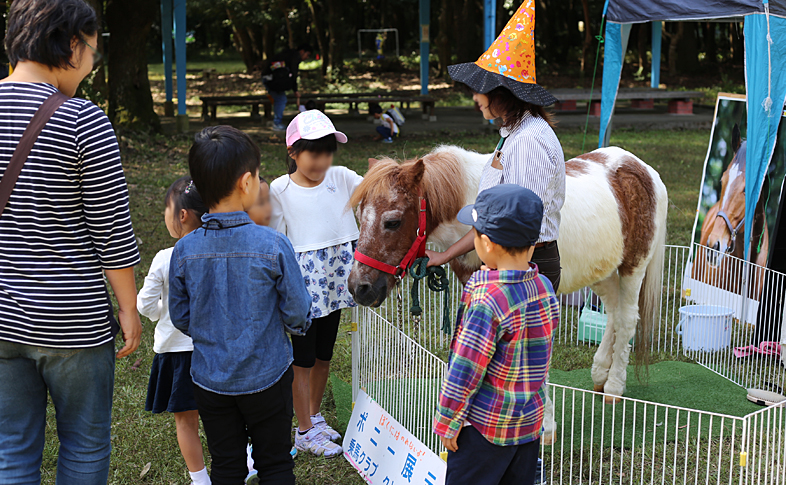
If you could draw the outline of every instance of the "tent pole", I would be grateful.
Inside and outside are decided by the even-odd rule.
[[[164,67],[166,100],[164,106],[165,116],[174,116],[173,93],[172,60],[173,56],[172,47],[172,0],[161,0],[161,21],[162,43],[163,61]]]
[[[656,89],[659,88],[660,82],[660,69],[662,34],[662,29],[663,23],[660,21],[652,21],[652,44],[651,51],[652,55],[651,74],[651,87]]]
[[[188,132],[188,116],[186,112],[187,87],[186,78],[186,0],[174,0],[174,19],[175,39],[176,61],[177,87],[178,97],[178,111],[176,120],[177,132]]]
[[[484,26],[484,50],[487,50],[491,46],[495,39],[496,35],[496,5],[494,0],[484,0],[484,17],[485,21]]]
[[[421,95],[428,95],[429,67],[429,35],[430,13],[430,0],[419,0],[419,6],[420,28],[421,33],[420,40],[420,58]]]

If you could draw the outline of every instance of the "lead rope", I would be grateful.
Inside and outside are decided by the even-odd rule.
[[[413,279],[413,283],[411,289],[411,295],[412,303],[410,309],[415,325],[416,336],[418,330],[421,317],[423,311],[420,305],[419,295],[418,291],[419,287],[419,282],[425,278],[429,289],[435,292],[444,292],[443,303],[443,315],[442,330],[446,335],[451,335],[450,301],[449,280],[444,268],[440,266],[427,267],[428,257],[423,257],[415,260],[409,272]]]

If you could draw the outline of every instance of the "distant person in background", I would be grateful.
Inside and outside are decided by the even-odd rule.
[[[300,95],[297,81],[300,62],[307,60],[314,49],[308,44],[302,44],[296,49],[288,49],[281,52],[272,57],[262,76],[263,83],[272,99],[274,115],[274,131],[285,131],[287,126],[283,124],[283,114],[287,100],[286,91],[293,90],[297,100],[297,106],[300,106]]]
[[[380,105],[376,104],[371,107],[370,110],[375,119],[381,120],[381,124],[376,127],[377,135],[374,136],[373,141],[382,141],[382,143],[393,143],[393,138],[399,135],[400,130],[394,119],[389,114],[384,113]]]

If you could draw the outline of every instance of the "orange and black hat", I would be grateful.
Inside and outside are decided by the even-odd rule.
[[[558,102],[554,96],[536,83],[534,41],[535,13],[534,0],[525,0],[487,51],[475,63],[465,63],[448,66],[448,72],[452,79],[465,84],[475,92],[484,94],[502,85],[523,101],[540,106],[547,106]]]

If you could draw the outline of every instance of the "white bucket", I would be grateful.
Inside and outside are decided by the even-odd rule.
[[[726,307],[710,305],[689,305],[679,308],[680,320],[675,330],[682,338],[683,349],[687,351],[718,351],[729,347],[731,343],[732,319],[733,310]]]

